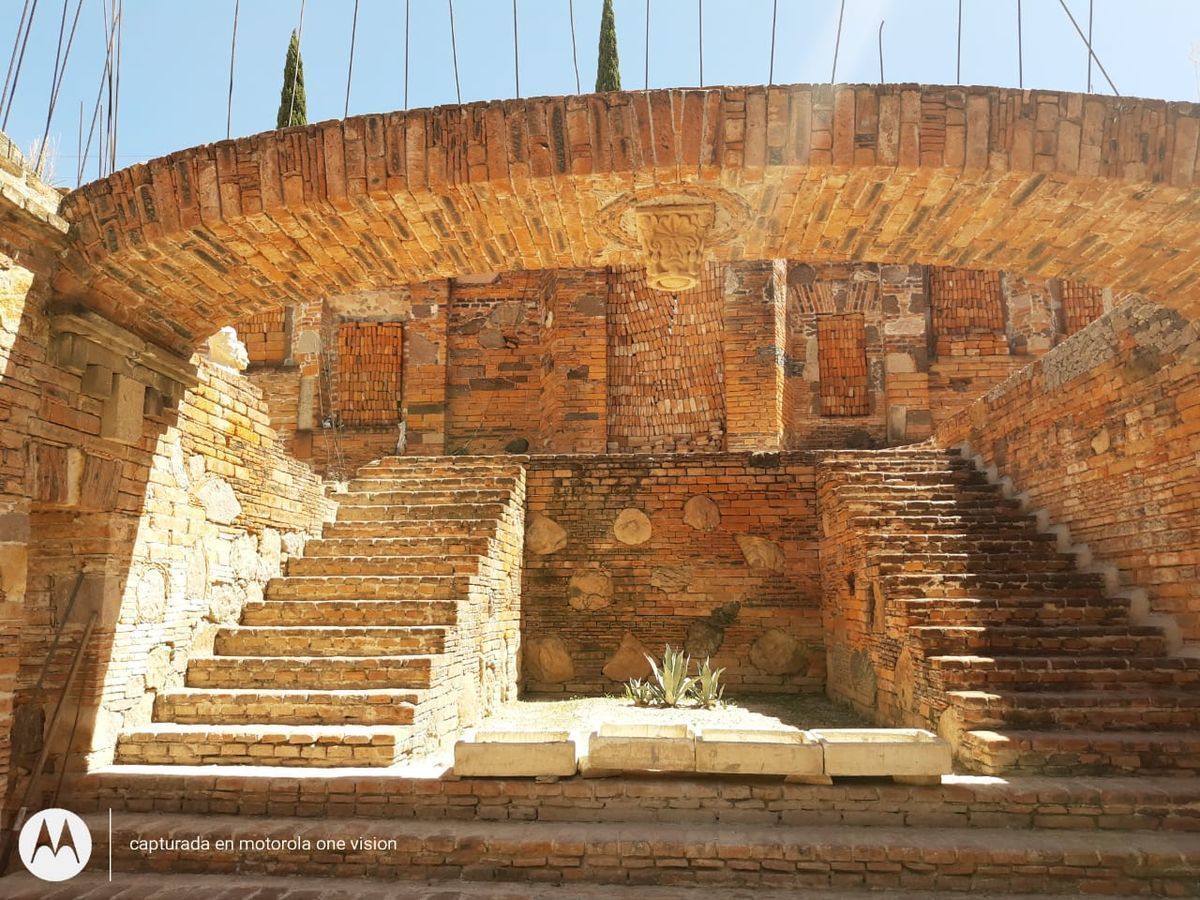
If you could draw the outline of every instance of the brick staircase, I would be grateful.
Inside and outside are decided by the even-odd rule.
[[[885,451],[824,453],[818,474],[826,612],[825,632],[849,652],[868,652],[878,692],[874,705],[849,697],[883,723],[933,727],[955,742],[959,760],[978,771],[994,773],[1028,770],[1046,773],[1200,773],[1200,659],[1171,656],[1161,629],[1132,623],[1128,601],[1107,596],[1101,575],[1078,571],[1073,557],[1059,552],[1053,535],[1039,533],[1033,520],[957,454],[918,447]]]
[[[416,752],[434,750],[498,703],[515,695],[525,483],[521,466],[477,460],[387,458],[362,468],[339,499],[337,519],[288,566],[286,576],[268,583],[263,601],[245,605],[240,624],[219,629],[211,656],[190,661],[184,687],[161,691],[155,701],[153,723],[119,735],[116,758],[118,764],[235,765],[325,767],[390,766]]]

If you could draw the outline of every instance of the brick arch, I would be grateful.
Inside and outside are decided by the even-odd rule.
[[[58,291],[166,345],[186,350],[218,327],[248,314],[310,297],[481,271],[639,264],[639,250],[600,226],[605,207],[689,191],[716,199],[727,237],[706,251],[710,259],[900,260],[1058,276],[1147,293],[1195,316],[1200,258],[1197,158],[1200,116],[1192,104],[991,88],[805,85],[640,92],[506,101],[355,117],[184,150],[116,173],[67,196],[62,213],[73,226]]]

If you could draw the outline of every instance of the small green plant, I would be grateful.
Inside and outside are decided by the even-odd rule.
[[[625,686],[624,698],[631,701],[637,706],[643,707],[655,705],[657,701],[657,694],[655,686],[641,679],[633,678]]]
[[[724,668],[712,669],[709,658],[705,659],[699,670],[698,675],[695,680],[694,696],[697,703],[703,708],[711,708],[721,703],[723,698],[724,686],[720,684],[720,678],[725,670]]]
[[[679,707],[688,700],[696,681],[694,677],[687,675],[691,659],[681,651],[674,651],[669,645],[665,648],[663,662],[661,668],[653,658],[646,656],[651,666],[653,677],[652,686],[655,690],[662,705],[673,707]]]

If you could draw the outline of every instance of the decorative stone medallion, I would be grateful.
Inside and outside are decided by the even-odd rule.
[[[596,610],[608,607],[612,601],[613,587],[611,575],[600,569],[585,569],[575,573],[569,581],[567,592],[568,605],[577,610]]]
[[[646,269],[648,286],[656,290],[675,293],[693,289],[699,282],[703,262],[706,237],[715,220],[715,212],[711,204],[656,204],[638,208],[634,214]]]
[[[620,541],[628,545],[639,545],[646,542],[652,536],[652,527],[649,519],[644,512],[639,509],[631,507],[622,510],[614,522],[613,527],[614,536]]]
[[[720,509],[715,501],[707,495],[698,495],[688,499],[683,508],[683,521],[694,529],[706,532],[714,530],[719,526],[721,519]]]

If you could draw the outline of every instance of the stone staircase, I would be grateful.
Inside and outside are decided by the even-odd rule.
[[[1054,535],[1039,533],[1033,520],[957,454],[928,449],[906,448],[868,453],[824,453],[818,474],[827,634],[848,654],[868,654],[877,692],[873,702],[861,695],[847,698],[885,723],[932,727],[954,741],[960,760],[975,770],[990,773],[1030,770],[1045,773],[1200,773],[1200,659],[1171,656],[1162,630],[1133,623],[1128,600],[1107,596],[1101,575],[1079,571],[1072,556],[1058,552]]]
[[[152,723],[120,735],[115,759],[118,764],[237,765],[308,767],[389,766],[418,752],[435,750],[500,702],[515,696],[525,484],[523,467],[500,462],[446,458],[387,458],[364,467],[339,500],[336,521],[326,526],[321,539],[308,542],[304,556],[289,561],[286,576],[268,583],[263,601],[245,605],[240,624],[219,629],[211,656],[190,661],[184,686],[158,693]]]

